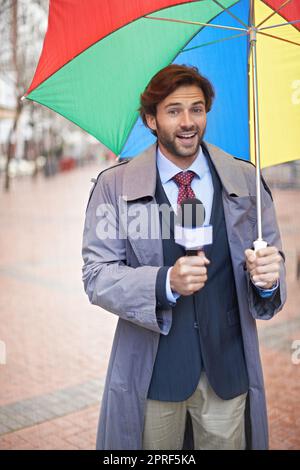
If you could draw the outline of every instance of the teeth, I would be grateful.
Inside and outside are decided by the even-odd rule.
[[[186,138],[190,138],[196,135],[194,132],[193,134],[190,134],[180,135],[177,137],[183,138],[181,137]]]

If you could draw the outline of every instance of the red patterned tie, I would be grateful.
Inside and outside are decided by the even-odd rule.
[[[184,172],[180,172],[173,177],[174,182],[175,181],[179,188],[179,189],[177,202],[179,206],[182,202],[182,201],[188,198],[195,198],[195,194],[192,188],[191,187],[191,183],[195,175],[196,174],[192,171],[186,171]]]

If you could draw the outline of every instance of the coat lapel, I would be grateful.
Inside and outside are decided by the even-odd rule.
[[[256,238],[255,230],[256,218],[256,196],[252,194],[242,168],[233,157],[216,147],[210,144],[206,144],[208,150],[223,187],[223,203],[228,239],[232,258],[234,265],[244,265],[244,249],[252,247],[253,240]]]
[[[155,193],[156,183],[156,144],[153,144],[141,154],[133,159],[126,165],[123,183],[123,198],[129,202],[138,200],[147,197],[154,197]]]
[[[163,266],[163,251],[160,227],[159,214],[158,206],[155,199],[156,179],[156,144],[154,144],[139,156],[131,160],[126,166],[124,174],[122,196],[127,206],[127,217],[128,223],[127,228],[128,238],[138,260],[141,265]],[[141,237],[137,231],[142,230]]]
[[[212,161],[220,179],[222,184],[223,188],[229,196],[236,197],[245,197],[249,196],[248,185],[244,174],[233,157],[212,144],[204,143],[210,155]]]

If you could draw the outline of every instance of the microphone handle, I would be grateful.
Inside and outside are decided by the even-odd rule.
[[[198,251],[200,250],[187,250],[186,253],[187,256],[196,256],[198,255]]]

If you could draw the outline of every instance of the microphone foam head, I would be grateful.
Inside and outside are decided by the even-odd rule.
[[[178,212],[176,218],[176,224],[188,228],[195,228],[200,227],[204,224],[205,216],[205,209],[203,203],[199,199],[195,198],[189,198],[182,201],[181,205],[179,207]]]

